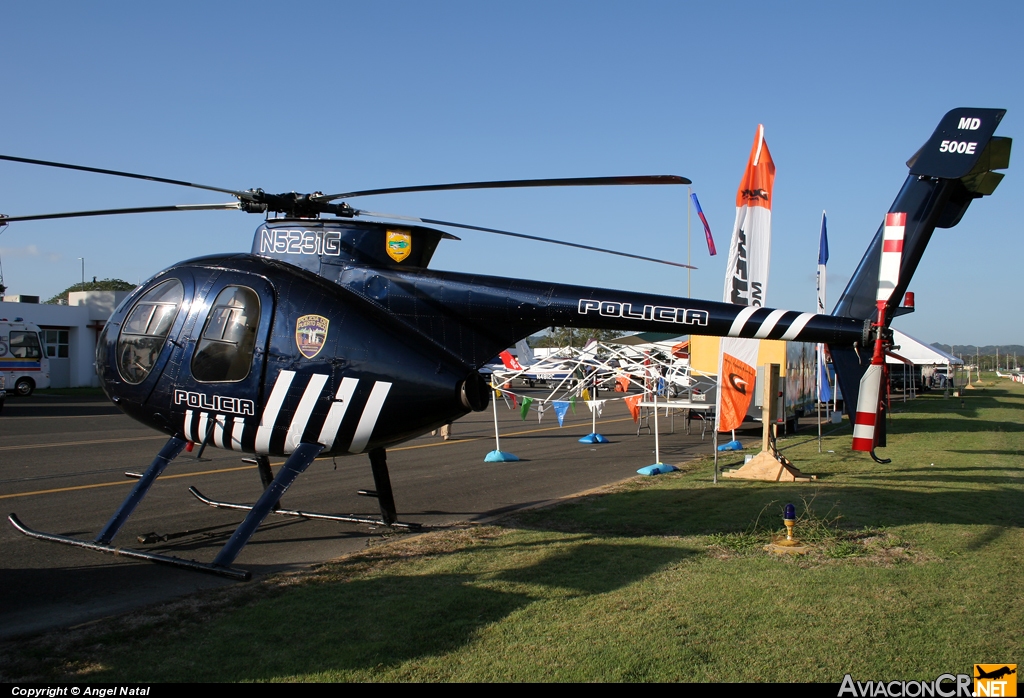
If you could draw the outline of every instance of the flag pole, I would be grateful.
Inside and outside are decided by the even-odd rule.
[[[713,484],[718,484],[718,451],[717,447],[718,443],[717,418],[717,413],[714,427],[713,440],[714,468]]]
[[[687,207],[687,294],[687,298],[691,297],[691,287],[690,282],[691,270],[691,213],[692,207],[691,203],[692,195],[692,186],[688,186]]]
[[[514,462],[520,460],[513,454],[500,451],[500,439],[497,406],[498,388],[495,384],[493,376],[490,385],[494,394],[492,396],[492,402],[495,436],[495,450],[487,454],[484,459],[484,462]]]
[[[818,449],[819,455],[822,451],[821,398],[822,398],[821,385],[821,372],[822,366],[821,345],[819,342],[815,347],[816,402],[817,432]],[[816,312],[820,313],[823,312],[820,306],[821,292],[821,283],[820,266],[816,278]],[[819,238],[819,265],[820,263],[820,240]],[[825,214],[823,210],[823,221]]]
[[[495,438],[495,451],[500,453],[500,438],[497,405],[497,398],[496,394],[492,400],[493,415]],[[492,390],[496,391],[496,387],[492,381]]]
[[[825,297],[826,289],[822,288],[825,274],[825,266],[828,260],[828,254],[826,232],[826,211],[823,209],[819,237],[818,261],[816,279],[816,312],[823,315],[826,311],[825,306]],[[816,356],[815,360],[816,388],[816,411],[818,427],[818,453],[822,453],[822,426],[821,421],[822,383],[822,372],[826,366],[823,351],[825,346],[820,342],[815,345]]]
[[[822,451],[821,443],[822,437],[821,412],[821,366],[822,358],[820,354],[820,343],[816,349],[816,408],[818,428],[818,449],[819,455]]]
[[[658,401],[657,399],[658,395],[657,382],[655,386],[653,401],[654,405],[654,426],[655,446],[656,464],[661,464],[659,435],[658,412]]]

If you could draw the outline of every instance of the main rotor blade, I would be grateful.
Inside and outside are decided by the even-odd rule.
[[[427,185],[364,190],[345,193],[313,197],[319,201],[325,201],[383,194],[454,190],[573,186],[605,186],[691,184],[689,179],[675,175],[651,175],[643,176],[593,177],[490,181]]]
[[[440,220],[366,211],[362,210],[355,210],[355,215],[402,220],[427,224],[453,227],[543,242],[603,253],[683,268],[698,269],[690,265],[591,246],[541,237],[488,228]]]
[[[245,192],[177,180],[119,171],[40,160],[4,155],[0,155],[1,160],[59,168],[144,180],[225,193],[242,198],[251,198],[251,194]]]
[[[222,210],[238,210],[243,206],[238,202],[228,202],[219,204],[201,204],[115,209],[85,211],[10,217],[0,215],[0,226],[13,222],[84,217],[143,213],[181,211]]]

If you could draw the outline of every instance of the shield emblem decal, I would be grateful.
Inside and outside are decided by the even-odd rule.
[[[328,331],[329,319],[319,315],[311,314],[299,317],[296,323],[295,339],[298,350],[306,359],[312,359],[319,353],[325,344]]]
[[[401,262],[408,257],[411,253],[412,242],[411,235],[407,232],[399,230],[388,230],[386,236],[386,250],[388,255],[397,262]]]

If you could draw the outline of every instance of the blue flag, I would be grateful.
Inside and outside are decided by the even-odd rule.
[[[823,210],[820,234],[818,265],[826,265],[829,258],[826,223],[826,216]]]
[[[695,193],[691,193],[691,198],[695,207],[697,214],[703,225],[710,256],[715,256],[717,253],[709,224],[702,210],[696,195]]]
[[[819,394],[818,398],[820,402],[826,403],[832,401],[832,392],[829,373],[823,349],[823,345],[819,344],[817,353]]]
[[[822,314],[826,312],[826,267],[829,256],[825,212],[823,211],[820,231],[817,273],[817,313]]]

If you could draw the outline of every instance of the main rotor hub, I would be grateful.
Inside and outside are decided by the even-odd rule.
[[[323,193],[318,191],[310,194],[302,194],[295,192],[279,194],[268,194],[261,189],[251,189],[239,197],[242,210],[251,213],[277,213],[289,218],[317,218],[323,213],[345,218],[355,217],[355,210],[344,202],[337,204],[322,200]]]

